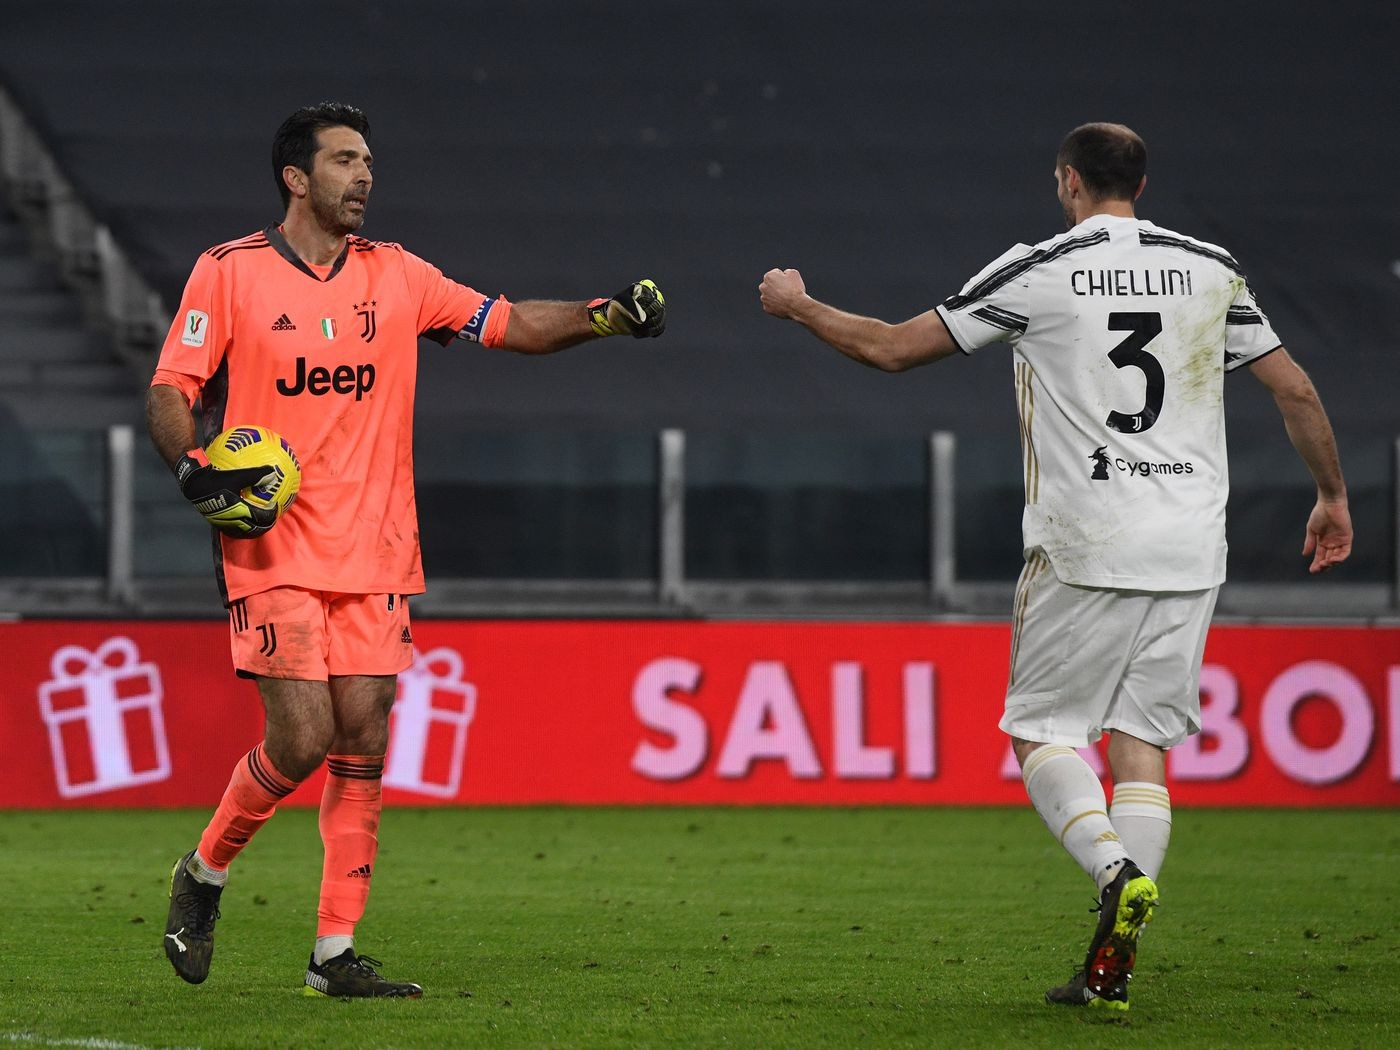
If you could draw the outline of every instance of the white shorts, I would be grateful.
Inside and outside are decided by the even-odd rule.
[[[1010,674],[1001,729],[1009,735],[1027,741],[1082,747],[1093,743],[1106,731],[1118,730],[1163,748],[1177,744],[1200,729],[1199,675],[1207,632],[1220,588],[1183,592],[1152,592],[1080,587],[1060,582],[1043,551],[1032,550],[1018,583],[1014,607]]]

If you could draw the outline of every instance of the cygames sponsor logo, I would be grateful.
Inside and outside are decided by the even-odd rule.
[[[1110,480],[1112,470],[1134,477],[1145,478],[1154,475],[1181,475],[1194,473],[1194,464],[1190,461],[1131,461],[1121,457],[1112,456],[1108,451],[1106,446],[1099,446],[1088,457],[1094,464],[1089,479],[1096,481]]]
[[[1193,473],[1194,469],[1191,461],[1174,462],[1166,461],[1159,462],[1141,461],[1134,462],[1118,458],[1113,461],[1118,470],[1126,472],[1131,476],[1145,477],[1154,474],[1176,475]]]

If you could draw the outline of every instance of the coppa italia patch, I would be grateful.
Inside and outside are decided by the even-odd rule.
[[[188,346],[201,347],[205,344],[208,328],[209,314],[196,309],[190,309],[187,314],[182,331],[181,342]]]
[[[327,339],[332,340],[336,338],[337,334],[337,330],[336,321],[332,318],[323,318],[321,321],[321,330],[323,334]]]

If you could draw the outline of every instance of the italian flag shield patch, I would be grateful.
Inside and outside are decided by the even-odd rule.
[[[321,321],[321,329],[324,336],[329,340],[333,340],[337,335],[336,321],[331,318],[323,318]]]

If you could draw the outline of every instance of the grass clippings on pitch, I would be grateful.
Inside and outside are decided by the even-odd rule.
[[[168,868],[204,826],[205,811],[0,813],[0,1046],[257,1047],[668,1046],[1153,1046],[1363,1047],[1400,1045],[1400,884],[1400,814],[1387,811],[1179,811],[1162,890],[1164,903],[1143,941],[1130,1015],[1121,1024],[1041,1002],[1043,989],[1068,977],[1093,927],[1091,886],[1028,809],[540,809],[392,810],[385,820],[370,909],[357,938],[358,950],[382,959],[386,976],[422,982],[428,993],[419,1001],[340,1002],[299,995],[314,928],[320,850],[312,811],[280,812],[236,863],[224,902],[211,977],[198,988],[178,981],[161,952]]]

